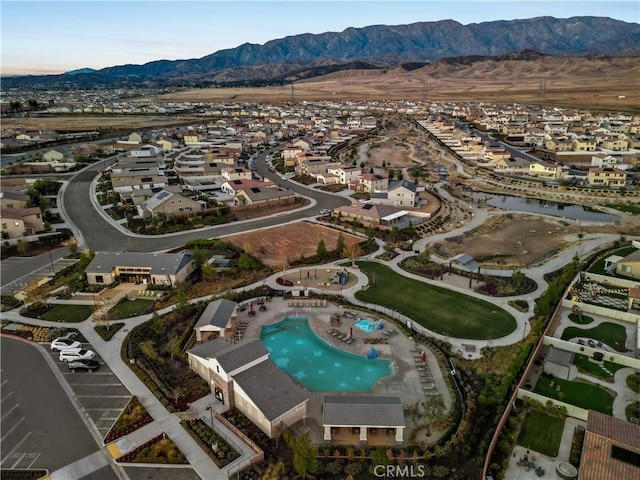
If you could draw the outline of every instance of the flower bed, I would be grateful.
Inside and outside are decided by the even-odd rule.
[[[124,327],[125,324],[121,322],[115,322],[108,325],[98,325],[93,328],[100,336],[103,340],[108,341],[115,335],[120,328]]]
[[[279,277],[276,279],[276,283],[279,285],[284,286],[288,286],[290,287],[294,285],[292,281],[287,279],[283,277]]]
[[[210,427],[200,419],[184,421],[183,424],[209,454],[219,468],[223,467],[240,457],[240,453],[235,450],[227,441],[218,434]]]
[[[136,396],[133,396],[113,426],[106,435],[104,441],[105,444],[109,443],[138,429],[147,424],[153,421],[153,418],[149,415],[144,406],[140,403]]]
[[[178,448],[173,441],[168,438],[164,433],[152,439],[148,442],[138,447],[117,459],[118,462],[129,463],[145,463],[168,464],[186,464],[188,463],[183,453]]]

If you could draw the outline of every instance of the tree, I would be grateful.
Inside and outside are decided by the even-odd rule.
[[[194,271],[196,277],[201,277],[202,273],[203,266],[206,264],[208,259],[206,251],[202,250],[196,246],[193,251],[193,259],[195,267],[195,273]]]
[[[242,253],[238,259],[237,265],[240,270],[250,270],[259,269],[261,265],[259,261],[255,259],[252,255],[246,253]]]
[[[362,254],[362,252],[360,247],[358,243],[354,243],[346,246],[344,250],[344,256],[345,256],[351,260],[352,264],[353,267],[355,262]]]
[[[19,239],[16,244],[16,248],[17,252],[20,256],[25,256],[28,251],[28,243],[23,239]]]
[[[345,247],[345,241],[344,236],[342,232],[340,232],[338,236],[335,249],[338,254],[342,255],[344,251]]]
[[[202,268],[202,276],[203,280],[210,283],[216,280],[218,276],[217,270],[216,269],[213,265],[206,263]]]
[[[176,287],[177,287],[176,298],[177,302],[174,310],[180,314],[183,314],[187,312],[189,308],[189,303],[187,297],[187,285],[183,282],[177,282]]]
[[[512,280],[514,284],[516,287],[520,287],[524,282],[526,278],[525,274],[521,271],[521,270],[517,269],[513,271],[512,276]]]
[[[316,255],[322,260],[325,259],[328,253],[327,250],[325,243],[323,239],[321,239],[318,243],[316,251]]]
[[[306,479],[307,474],[312,474],[317,472],[318,465],[317,460],[317,449],[312,446],[307,432],[297,438],[294,434],[287,430],[284,435],[285,440],[293,452],[293,465],[297,473]]]

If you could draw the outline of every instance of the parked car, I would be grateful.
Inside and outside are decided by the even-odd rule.
[[[95,352],[84,348],[66,348],[68,349],[61,350],[59,354],[59,360],[63,362],[68,362],[83,359],[91,359],[95,356]]]
[[[332,211],[333,210],[329,209],[324,208],[326,209],[321,209],[320,212],[322,215],[327,215],[332,213]]]
[[[68,366],[69,370],[73,372],[81,371],[85,371],[92,372],[96,370],[100,367],[100,362],[96,360],[92,359],[78,359],[80,360],[69,361]]]
[[[70,348],[81,348],[81,343],[71,338],[58,337],[52,341],[50,346],[51,350],[55,350],[59,351]]]

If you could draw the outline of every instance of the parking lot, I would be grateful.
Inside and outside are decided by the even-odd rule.
[[[103,439],[126,405],[131,397],[130,393],[122,384],[117,377],[102,360],[98,355],[93,358],[101,363],[100,368],[94,372],[81,371],[73,372],[69,370],[68,364],[58,360],[58,351],[48,350],[51,356],[82,407],[86,412],[94,425],[101,439]],[[91,345],[83,342],[82,347],[91,350]],[[42,345],[49,349],[49,345]]]
[[[42,468],[54,471],[97,452],[100,447],[98,441],[103,439],[131,397],[130,394],[99,356],[94,357],[102,363],[96,372],[71,372],[66,363],[58,361],[58,352],[50,350],[48,343],[38,347],[20,340],[2,337],[1,404],[2,415],[0,429],[2,433],[0,440],[1,451],[0,466],[4,469]],[[43,353],[50,357],[67,385],[58,382],[59,375],[54,375]],[[69,398],[70,391],[74,395],[81,407],[79,411]],[[83,342],[83,347],[91,349],[91,345]],[[91,421],[82,421],[87,415]],[[112,472],[104,478],[112,478]],[[92,431],[87,429],[87,423],[91,426]]]

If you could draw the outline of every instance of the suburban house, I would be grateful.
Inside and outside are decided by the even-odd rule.
[[[638,250],[626,256],[619,259],[615,262],[615,274],[626,277],[640,280],[640,250]]]
[[[27,204],[30,199],[29,195],[22,193],[10,191],[0,191],[0,209],[21,209],[26,208]]]
[[[243,413],[257,426],[271,438],[278,436],[287,428],[306,417],[309,392],[301,387],[269,358],[269,353],[259,338],[233,344],[224,338],[216,338],[210,341],[202,343],[187,351],[190,367],[210,385],[211,390],[219,401],[230,408],[235,407]]]
[[[324,441],[333,443],[386,445],[398,443],[402,443],[404,430],[406,426],[403,406],[399,397],[383,396],[325,396],[322,411],[323,415]]]
[[[237,302],[226,299],[218,299],[208,304],[206,308],[199,318],[194,327],[195,334],[197,343],[205,342],[220,337],[232,338],[237,323]]]
[[[423,217],[413,216],[410,212],[386,205],[369,203],[358,203],[350,206],[341,206],[334,209],[334,216],[338,216],[339,219],[346,222],[351,221],[355,221],[361,223],[366,227],[370,226],[385,229],[391,229],[395,227],[399,229],[407,228],[411,224],[414,226],[423,222],[429,217],[427,215]]]
[[[222,177],[223,181],[228,182],[239,180],[250,180],[252,177],[252,173],[250,170],[240,167],[225,167],[221,169]]]
[[[529,175],[533,177],[548,179],[558,179],[562,177],[563,171],[561,165],[552,162],[542,161],[537,161],[531,163],[529,167]]]
[[[174,286],[177,282],[183,282],[195,269],[191,252],[184,251],[176,254],[161,254],[130,252],[97,252],[85,271],[88,283],[92,285],[107,285],[116,281],[149,284]]]
[[[46,161],[56,161],[60,162],[60,161],[64,160],[65,156],[64,154],[57,150],[53,149],[49,150],[42,155],[42,158]]]
[[[292,203],[295,199],[295,194],[292,190],[277,188],[252,187],[238,190],[233,199],[234,206],[268,206],[286,204]]]
[[[362,173],[358,179],[356,190],[365,193],[370,193],[376,191],[385,191],[388,189],[389,181],[388,177],[379,174],[371,173]]]
[[[612,480],[640,478],[640,464],[638,460],[640,456],[640,426],[590,409],[588,413],[579,471],[578,480]]]
[[[0,212],[2,238],[11,239],[32,235],[45,230],[41,211],[39,207],[31,207],[27,208],[3,209]]]
[[[179,193],[174,193],[168,190],[163,189],[136,207],[139,215],[144,218],[155,217],[159,215],[170,217],[189,215],[193,213],[204,209],[204,204],[184,196]]]
[[[336,167],[331,167],[327,169],[327,172],[335,175],[339,177],[339,183],[355,187],[361,174],[361,170],[359,167],[351,166],[345,166],[341,165]]]
[[[221,185],[221,191],[230,195],[234,196],[240,191],[245,189],[258,188],[262,189],[269,188],[277,188],[277,186],[270,178],[265,178],[264,180],[248,179],[244,180],[240,179],[233,180],[225,182]]]
[[[413,182],[406,180],[400,180],[389,185],[386,195],[382,192],[378,195],[371,195],[371,202],[377,204],[408,207],[415,207],[419,198],[418,193],[417,185]]]
[[[587,181],[589,186],[608,187],[624,187],[626,184],[627,174],[625,171],[611,167],[603,167],[599,168],[597,167],[588,169]]]

